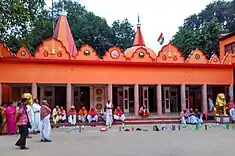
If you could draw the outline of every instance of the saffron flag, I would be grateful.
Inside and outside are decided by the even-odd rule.
[[[160,35],[161,36],[159,36],[157,41],[158,41],[161,46],[164,42],[164,37],[162,32]]]

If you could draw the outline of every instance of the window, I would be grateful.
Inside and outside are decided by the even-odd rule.
[[[232,43],[225,45],[225,53],[229,52],[233,52],[231,53],[235,54],[235,42],[232,42]]]

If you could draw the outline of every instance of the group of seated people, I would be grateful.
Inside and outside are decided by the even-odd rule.
[[[195,111],[191,108],[188,112],[185,108],[181,113],[180,115],[181,119],[180,117],[181,123],[182,125],[191,124],[197,124],[202,125],[203,123],[203,118],[202,120],[203,115],[197,110],[199,109],[195,109]]]
[[[61,123],[65,123],[67,122],[71,124],[72,125],[74,125],[78,122],[76,121],[84,123],[86,122],[90,123],[94,123],[90,126],[95,126],[95,123],[98,122],[99,116],[98,118],[98,114],[95,108],[91,108],[88,113],[87,109],[84,106],[77,112],[76,108],[73,105],[71,108],[68,112],[67,114],[66,111],[63,107],[56,106],[53,110],[52,115],[53,123],[56,124],[60,122]],[[123,112],[119,106],[117,106],[117,107],[111,115],[113,117],[107,119],[112,121],[110,121],[111,123],[114,121],[121,121],[124,126],[124,123],[126,118]],[[139,110],[139,115],[144,118],[145,118],[149,117],[150,113],[147,109],[146,105],[143,105]],[[106,122],[107,118],[107,105],[105,105],[105,107],[101,110],[100,114],[103,120]]]
[[[59,106],[56,106],[53,110],[52,116],[53,120],[53,123],[56,124],[59,122],[64,123],[68,121],[71,125],[75,125],[77,122],[78,121],[84,123],[86,122],[93,123],[91,126],[95,126],[95,123],[98,122],[99,116],[98,118],[98,114],[95,108],[91,108],[88,112],[84,106],[77,112],[77,111],[73,105],[67,114],[63,107],[59,108]],[[121,121],[124,125],[124,122],[126,118],[120,107],[118,106],[115,110],[113,116],[114,120]],[[104,107],[101,111],[101,113],[100,114],[103,120],[106,121],[106,107]]]
[[[71,125],[75,125],[77,121],[77,120],[81,122],[86,122],[86,121],[90,122],[94,121],[97,122],[98,120],[98,115],[94,107],[90,109],[89,114],[84,106],[80,109],[78,113],[74,106],[72,106],[70,110],[69,110],[67,115],[66,110],[62,107],[56,106],[53,110],[52,116],[53,118],[53,123],[56,124],[59,122],[64,123],[68,121]]]

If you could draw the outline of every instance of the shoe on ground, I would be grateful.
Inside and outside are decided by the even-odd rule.
[[[26,147],[22,147],[19,149],[24,150],[28,150],[30,149]]]
[[[15,146],[16,146],[20,147],[21,145],[16,143]]]
[[[53,142],[51,140],[45,139],[44,138],[44,142]]]

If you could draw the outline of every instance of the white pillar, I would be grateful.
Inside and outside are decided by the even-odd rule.
[[[32,83],[31,89],[32,93],[33,99],[36,99],[37,97],[37,84],[36,83]]]
[[[142,103],[146,105],[146,106],[149,111],[149,95],[148,91],[149,87],[147,86],[143,86],[142,89]],[[146,92],[146,96],[145,94]]]
[[[181,110],[179,111],[186,109],[186,97],[185,84],[181,84]]]
[[[157,87],[157,115],[162,115],[162,89],[161,84],[158,84]]]
[[[202,106],[203,110],[202,108],[203,114],[207,114],[208,112],[207,96],[207,85],[205,84],[203,84],[202,89]]]
[[[44,101],[44,86],[40,86],[40,99],[39,99],[41,106],[42,104],[43,99]]]
[[[232,99],[234,99],[233,95],[234,95],[233,85],[232,83],[229,87],[229,93],[230,99],[234,100]]]
[[[3,101],[2,100],[2,92],[3,92],[2,88],[2,84],[0,82],[0,104],[1,106]]]
[[[137,116],[139,113],[138,114],[139,110],[139,86],[140,85],[136,84],[134,86],[134,114]]]
[[[112,96],[112,84],[108,84],[108,101],[109,99],[112,103],[113,102],[112,99],[113,101]]]
[[[72,87],[70,83],[68,83],[66,89],[67,90],[66,94],[67,92],[66,96],[67,94],[66,99],[66,109],[67,111],[71,108],[72,104]]]

